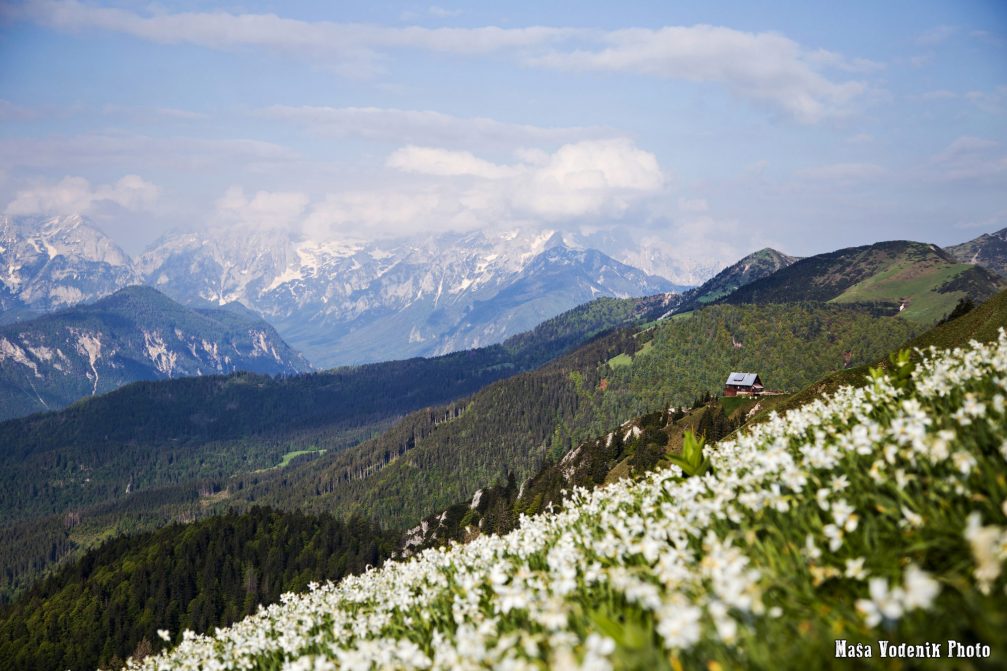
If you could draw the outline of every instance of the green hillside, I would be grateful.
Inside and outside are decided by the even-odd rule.
[[[663,468],[639,480],[627,479],[596,491],[576,491],[560,512],[532,517],[506,536],[487,536],[443,550],[425,552],[407,562],[390,562],[360,578],[322,586],[210,636],[201,637],[140,665],[145,670],[212,664],[224,668],[333,668],[350,660],[364,667],[555,667],[578,664],[615,669],[711,669],[915,668],[915,660],[884,658],[880,642],[941,642],[943,653],[919,666],[940,669],[1001,669],[1007,661],[1004,544],[1007,540],[1007,488],[1001,471],[1007,427],[1002,391],[1007,353],[1007,334],[996,341],[907,362],[861,389],[850,388],[705,449],[707,472],[699,479],[678,468]],[[874,649],[870,659],[848,659],[836,650],[846,652],[866,643]]]
[[[968,297],[977,302],[985,301],[1004,287],[1004,280],[977,266],[961,263],[946,252],[933,245],[903,241],[894,241],[840,250],[803,259],[769,276],[742,287],[721,301],[733,304],[754,303],[758,304],[790,302],[803,300],[870,305],[881,311],[891,314],[898,313],[905,318],[923,325],[931,325],[950,312],[961,298]]]
[[[58,659],[63,667],[91,668],[96,660],[161,649],[155,629],[166,628],[175,636],[183,626],[199,632],[233,621],[255,603],[276,601],[276,584],[301,590],[309,580],[323,580],[361,569],[359,564],[343,563],[343,553],[318,562],[319,539],[343,538],[343,552],[359,553],[368,546],[372,564],[388,556],[390,535],[379,533],[358,520],[342,530],[332,517],[291,516],[259,509],[240,516],[230,514],[191,525],[115,539],[60,570],[0,614],[0,660],[16,658],[19,668],[48,668]],[[711,444],[741,425],[753,410],[786,396],[758,400],[738,398],[721,399],[698,398],[691,408],[650,412],[581,442],[560,459],[548,461],[520,484],[513,473],[497,485],[487,482],[474,497],[465,498],[426,518],[424,526],[407,531],[397,543],[408,553],[453,540],[466,542],[479,535],[509,532],[517,526],[520,515],[542,514],[569,504],[569,493],[574,486],[592,489],[625,479],[637,480],[669,466],[668,455],[681,452],[686,431],[693,431]],[[998,328],[1007,325],[1007,296],[1007,292],[948,324],[936,327],[912,341],[950,347],[964,345],[973,335],[984,341],[995,340]],[[182,595],[191,576],[222,575],[224,579],[198,588],[207,598],[193,601]],[[84,613],[93,608],[99,612],[87,627],[65,613]],[[653,351],[653,340],[626,358],[633,362]],[[64,633],[51,633],[36,623],[52,619]],[[163,590],[155,603],[146,601],[152,586]],[[226,553],[212,551],[190,556],[205,543]],[[116,621],[118,612],[143,614]],[[855,376],[866,380],[866,371],[860,366]],[[707,310],[694,313],[703,324]],[[804,394],[802,404],[820,396]],[[843,313],[839,308],[825,308],[826,313]],[[102,606],[112,594],[113,606]],[[710,313],[734,309],[719,307]]]
[[[714,306],[695,312],[689,320],[665,320],[639,334],[626,330],[598,340],[542,368],[492,385],[461,402],[413,413],[387,432],[357,447],[324,456],[309,464],[277,474],[267,473],[231,482],[228,489],[237,499],[273,505],[371,515],[389,525],[403,528],[424,516],[471,497],[480,484],[489,485],[511,472],[520,480],[532,474],[545,459],[558,458],[583,439],[602,434],[626,419],[663,407],[687,405],[704,392],[718,391],[731,370],[758,370],[770,387],[797,390],[829,371],[844,367],[844,353],[851,353],[851,365],[868,362],[909,339],[914,328],[902,319],[875,316],[859,308],[808,304],[760,306]],[[633,359],[630,366],[616,358],[624,354]]]
[[[345,524],[330,515],[314,516],[256,508],[243,515],[229,513],[192,524],[174,524],[159,531],[117,538],[91,551],[32,588],[13,606],[0,607],[0,668],[24,671],[47,671],[58,669],[118,668],[130,655],[164,648],[157,629],[175,632],[185,629],[207,632],[253,613],[260,604],[277,602],[284,592],[306,590],[310,581],[335,580],[381,563],[395,547],[396,538],[359,519]]]
[[[700,286],[684,294],[682,304],[675,308],[677,312],[688,311],[726,297],[741,287],[768,276],[791,265],[799,259],[782,253],[772,248],[766,248],[748,255],[732,265],[726,268]]]
[[[287,463],[289,469],[325,450],[328,456],[378,434],[407,412],[472,393],[489,383],[535,367],[617,325],[651,320],[668,305],[666,295],[639,299],[599,299],[550,320],[499,345],[437,357],[369,365],[289,377],[240,374],[137,383],[76,404],[64,410],[0,423],[0,600],[19,589],[46,565],[112,534],[159,526],[178,518],[192,519],[213,512],[212,504],[232,476],[270,470],[292,453],[307,452]],[[15,538],[20,551],[7,551]]]

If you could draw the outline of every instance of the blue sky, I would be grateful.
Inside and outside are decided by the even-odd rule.
[[[13,215],[83,212],[134,253],[168,230],[226,226],[287,229],[318,237],[364,237],[521,226],[556,228],[596,241],[633,239],[674,256],[709,256],[725,261],[767,244],[801,256],[881,239],[908,238],[947,244],[1007,226],[1007,4],[995,1],[853,3],[759,2],[547,3],[111,3],[29,0],[0,7],[0,208]]]

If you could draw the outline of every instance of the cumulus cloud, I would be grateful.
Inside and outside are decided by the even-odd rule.
[[[822,73],[827,69],[849,72],[870,72],[881,67],[866,59],[849,58],[823,49],[809,49],[778,33],[752,33],[719,26],[701,25],[607,31],[560,27],[535,26],[515,28],[491,26],[463,28],[398,27],[291,19],[269,14],[235,14],[222,11],[169,13],[159,9],[145,14],[119,8],[90,6],[74,0],[32,0],[6,12],[57,30],[72,31],[95,29],[121,33],[161,44],[192,44],[215,50],[263,49],[308,59],[349,77],[371,76],[383,70],[390,50],[411,49],[460,55],[475,55],[505,52],[533,66],[566,70],[591,70],[626,72],[723,85],[736,96],[772,106],[807,124],[845,113],[868,88],[862,81],[836,81]]]
[[[601,127],[581,127],[553,128],[524,124],[509,123],[483,117],[459,117],[434,111],[368,107],[273,106],[257,112],[266,118],[298,124],[318,134],[336,137],[352,136],[404,144],[421,144],[472,147],[485,146],[506,147],[560,143],[615,135],[614,131]]]
[[[613,31],[604,36],[602,48],[556,51],[530,59],[532,64],[556,69],[631,72],[668,78],[723,84],[736,96],[769,104],[806,123],[813,123],[827,117],[846,113],[854,100],[866,92],[866,84],[858,81],[837,82],[826,77],[819,69],[842,61],[838,55],[806,50],[793,40],[777,33],[750,33],[717,26],[699,25],[690,27],[667,27],[659,29],[632,29]]]
[[[41,184],[18,191],[14,198],[6,207],[5,212],[9,215],[86,213],[106,204],[113,204],[128,210],[147,210],[157,201],[159,193],[158,187],[136,175],[126,175],[113,184],[100,185],[93,187],[88,180],[81,177],[69,176],[54,184]]]
[[[249,198],[241,187],[232,187],[216,202],[216,218],[219,223],[251,227],[257,229],[293,229],[310,201],[306,194],[295,192],[279,192],[259,191]]]
[[[386,164],[407,180],[390,178],[385,188],[328,194],[309,207],[302,226],[307,234],[318,237],[337,232],[365,229],[375,233],[405,233],[420,230],[466,230],[488,226],[581,223],[586,219],[601,217],[616,219],[662,189],[666,180],[655,157],[625,139],[582,141],[560,146],[556,151],[528,150],[518,153],[515,163],[495,163],[466,152],[430,147],[406,146],[390,154]]]

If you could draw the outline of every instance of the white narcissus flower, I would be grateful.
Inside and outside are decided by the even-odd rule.
[[[847,559],[845,563],[845,577],[857,580],[864,580],[868,575],[864,568],[865,558],[862,557],[851,559]]]
[[[861,612],[868,626],[875,627],[884,619],[894,620],[900,618],[903,613],[903,592],[901,588],[889,589],[888,581],[880,577],[870,579],[868,584],[870,599],[861,599],[856,601],[856,609]]]
[[[996,526],[983,526],[979,512],[972,512],[967,519],[966,528],[964,532],[965,539],[969,542],[975,563],[974,575],[981,592],[986,595],[990,594],[992,586],[1001,573],[1001,564],[1007,557],[1007,534]]]
[[[904,606],[906,610],[921,609],[929,609],[941,589],[940,584],[927,573],[913,563],[907,568],[904,578]]]
[[[700,621],[702,614],[701,609],[691,604],[683,597],[676,595],[659,609],[657,613],[657,632],[661,637],[665,647],[670,650],[688,649],[698,642],[701,634]]]

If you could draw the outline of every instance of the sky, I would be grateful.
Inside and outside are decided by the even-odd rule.
[[[521,227],[558,229],[592,240],[629,240],[676,255],[729,261],[765,245],[799,256],[886,239],[913,239],[951,245],[1007,226],[1007,4],[999,0],[856,2],[517,2],[499,3],[118,2],[28,0],[0,3],[0,208],[9,216],[84,213],[133,254],[168,231],[236,227],[240,230],[287,230],[317,239],[363,238]]]

